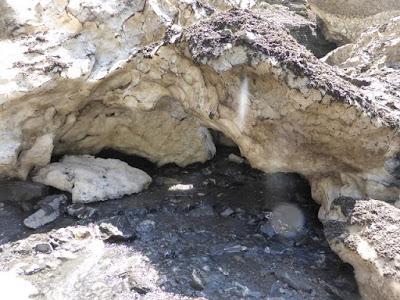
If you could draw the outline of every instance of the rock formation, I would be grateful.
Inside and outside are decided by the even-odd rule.
[[[329,64],[337,66],[344,70],[346,74],[357,79],[358,86],[369,94],[374,96],[382,102],[386,102],[388,106],[393,106],[396,110],[399,104],[397,103],[400,98],[400,51],[399,53],[400,43],[399,37],[400,33],[400,17],[396,17],[378,26],[372,27],[366,30],[356,42],[344,45],[329,53],[323,60]]]
[[[399,153],[400,149],[398,95],[391,73],[382,73],[381,64],[372,59],[350,70],[352,59],[361,57],[358,47],[370,47],[368,41],[383,32],[396,33],[396,21],[362,36],[346,55],[340,56],[340,48],[325,60],[346,69],[330,66],[318,59],[304,47],[311,40],[295,34],[308,21],[291,12],[253,2],[241,1],[242,8],[251,6],[253,10],[233,9],[221,13],[232,6],[223,1],[171,1],[156,0],[132,2],[108,1],[41,1],[37,0],[24,7],[7,7],[0,23],[7,24],[0,46],[4,59],[0,63],[0,174],[3,178],[12,177],[26,178],[30,172],[47,164],[53,154],[77,154],[96,153],[105,147],[145,157],[160,165],[172,162],[182,166],[195,162],[204,162],[215,154],[215,149],[208,127],[219,131],[235,142],[252,166],[267,172],[298,172],[311,182],[314,199],[321,204],[320,219],[328,223],[332,218],[332,202],[343,196],[359,199],[397,200],[399,193]],[[360,260],[350,259],[338,247],[332,246],[340,255],[355,266],[361,290],[368,286],[379,291],[384,287],[391,290],[381,294],[383,300],[399,294],[396,285],[386,284],[387,274],[380,279],[364,280],[359,273],[366,269],[359,266]],[[327,36],[340,42],[355,41],[360,31],[338,37],[328,31],[331,27],[314,0],[310,2],[325,23]],[[384,64],[395,71],[398,60],[396,39],[390,39],[392,47],[383,41],[388,55]],[[369,85],[362,77],[364,73],[374,80]],[[390,1],[384,1],[383,12]],[[379,10],[374,16],[382,17]],[[367,288],[363,296],[369,297]]]
[[[340,197],[335,200],[329,215],[329,221],[325,224],[325,232],[331,247],[343,260],[353,265],[361,294],[366,299],[398,299],[400,291],[400,237],[399,233],[400,227],[400,210],[385,202],[374,200],[355,200],[351,198]]]
[[[131,167],[127,163],[114,159],[109,159],[95,158],[92,156],[85,155],[81,156],[66,156],[59,162],[53,163],[39,170],[33,180],[56,188],[60,190],[67,191],[72,194],[72,201],[75,203],[87,203],[117,198],[134,193],[138,193],[145,188],[151,183],[151,177],[141,170]]]
[[[308,0],[308,2],[323,23],[323,29],[326,36],[330,39],[338,42],[344,44],[351,42],[355,42],[360,36],[362,32],[372,26],[380,25],[395,17],[400,15],[400,2],[396,0],[382,0],[378,2],[373,0],[338,0],[334,1],[328,0]]]

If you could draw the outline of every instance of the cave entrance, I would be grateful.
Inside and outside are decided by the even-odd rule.
[[[217,145],[217,153],[213,159],[203,164],[198,163],[182,168],[172,164],[159,167],[143,158],[124,154],[110,149],[101,151],[97,157],[118,159],[147,172],[154,181],[145,191],[118,199],[82,205],[71,210],[71,203],[57,220],[44,226],[34,236],[28,231],[2,246],[5,257],[21,245],[51,245],[43,249],[48,251],[47,262],[53,266],[58,258],[50,253],[72,253],[66,260],[69,264],[59,263],[54,269],[48,268],[44,277],[40,267],[30,275],[39,289],[61,281],[73,282],[78,278],[87,278],[67,292],[80,299],[92,291],[95,282],[104,282],[101,289],[102,295],[109,295],[115,291],[130,298],[144,297],[148,294],[155,293],[159,299],[165,299],[172,295],[177,299],[195,299],[200,296],[209,299],[264,299],[268,298],[291,299],[358,299],[358,294],[352,268],[342,262],[330,249],[325,239],[322,226],[317,217],[318,206],[312,199],[309,185],[306,179],[297,174],[287,173],[267,174],[252,168],[240,155],[239,148]],[[29,264],[37,258],[38,250],[24,252],[23,257],[15,258]],[[51,289],[64,293],[62,284]],[[0,267],[11,262],[0,259]],[[8,220],[19,218],[8,213]]]
[[[163,234],[168,236],[173,235],[179,245],[172,243],[166,249],[168,260],[178,259],[181,263],[192,259],[203,259],[214,268],[221,265],[226,267],[229,274],[235,273],[235,277],[247,277],[239,287],[232,290],[231,297],[235,295],[243,295],[245,286],[256,295],[307,299],[312,296],[321,299],[357,299],[358,293],[352,267],[342,262],[330,249],[324,237],[322,225],[317,217],[319,206],[313,201],[309,184],[303,176],[293,173],[283,173],[267,174],[253,168],[241,157],[239,148],[222,137],[224,143],[217,143],[217,152],[213,159],[203,164],[198,163],[182,168],[172,164],[159,167],[142,158],[122,154],[113,150],[104,150],[98,155],[105,158],[116,158],[147,171],[153,178],[153,183],[149,190],[140,195],[129,197],[131,203],[133,199],[141,199],[135,205],[155,216],[165,228],[158,237],[164,239]],[[191,258],[186,251],[196,251],[195,258]],[[172,231],[180,232],[184,236],[174,235]],[[199,270],[203,277],[208,271]],[[224,287],[225,279],[218,283]],[[180,288],[170,287],[174,292]],[[215,290],[208,295],[217,295]]]

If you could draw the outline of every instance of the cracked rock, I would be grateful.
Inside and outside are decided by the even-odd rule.
[[[54,187],[72,193],[72,201],[75,203],[88,203],[92,202],[118,198],[128,194],[137,193],[146,188],[152,181],[151,177],[141,170],[131,167],[127,163],[114,159],[107,159],[97,158],[87,155],[82,156],[66,156],[59,162],[51,164],[39,170],[35,176],[34,180]]]

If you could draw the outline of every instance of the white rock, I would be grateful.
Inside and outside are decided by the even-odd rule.
[[[193,189],[193,184],[176,184],[168,188],[169,191],[185,191]]]
[[[107,159],[97,158],[87,155],[81,156],[66,156],[59,162],[53,163],[39,170],[33,180],[56,188],[65,191],[72,193],[72,201],[75,203],[88,203],[92,202],[118,198],[127,195],[140,192],[150,184],[152,180],[145,172],[130,166],[126,163],[116,159]]]

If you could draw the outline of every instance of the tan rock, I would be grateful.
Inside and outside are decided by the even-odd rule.
[[[88,1],[51,2],[41,18],[27,12],[21,26],[7,34],[8,39],[0,40],[0,48],[5,59],[0,61],[0,173],[2,177],[25,176],[31,169],[44,163],[53,144],[53,153],[95,153],[104,148],[113,148],[128,153],[141,155],[161,165],[170,162],[184,165],[212,158],[215,148],[207,128],[215,129],[234,141],[251,165],[266,172],[296,172],[304,175],[311,183],[315,200],[321,204],[320,219],[330,221],[333,201],[340,196],[397,201],[399,193],[400,137],[398,132],[400,115],[396,104],[388,105],[388,99],[400,100],[397,94],[385,95],[395,85],[388,76],[387,86],[380,95],[373,93],[345,71],[322,62],[300,45],[288,32],[288,27],[267,13],[236,9],[216,14],[217,8],[184,4],[179,1],[144,1],[139,3],[110,1]],[[384,300],[398,294],[396,287],[384,277],[376,277],[388,290],[380,294]],[[350,261],[359,273],[364,270],[355,259]],[[357,272],[361,289],[366,283]],[[41,1],[37,1],[36,10],[41,12]],[[44,149],[42,158],[36,149]],[[213,14],[209,20],[204,17]]]
[[[334,202],[329,213],[329,220],[324,224],[325,228],[325,233],[332,249],[337,253],[342,260],[349,263],[354,267],[360,293],[364,299],[395,299],[399,298],[400,292],[400,272],[399,268],[400,260],[400,209],[381,201],[373,200],[354,200],[350,198],[337,198]]]
[[[145,157],[160,165],[173,162],[181,166],[210,159],[216,151],[208,130],[194,117],[186,114],[179,103],[171,99],[157,98],[157,88],[151,84],[137,86],[140,72],[149,72],[138,65],[138,74],[124,72],[112,82],[107,79],[108,75],[119,70],[134,54],[147,45],[161,40],[177,15],[180,7],[177,2],[155,1],[138,1],[130,2],[110,1],[105,4],[101,1],[53,1],[35,0],[23,5],[11,2],[4,3],[5,13],[0,18],[0,24],[7,25],[6,35],[0,42],[0,49],[4,57],[0,62],[0,177],[16,177],[25,179],[33,167],[47,164],[53,151],[58,154],[71,153],[75,154],[95,153],[106,147]],[[194,19],[203,17],[192,13],[187,17]],[[127,88],[133,89],[137,92],[133,97]],[[154,97],[148,92],[155,88]],[[190,5],[182,5],[184,9],[189,9]],[[159,76],[166,72],[160,69]]]
[[[354,83],[367,92],[373,95],[388,106],[398,107],[397,103],[400,96],[400,72],[399,68],[400,60],[400,38],[400,12],[398,17],[394,18],[379,26],[372,27],[365,31],[356,42],[338,48],[333,51],[324,57],[324,61],[331,65],[337,66],[344,70],[346,74],[355,78]]]
[[[324,26],[324,33],[328,38],[341,44],[345,44],[351,42],[355,42],[367,28],[385,23],[392,18],[400,15],[400,2],[396,0],[382,0],[378,1],[372,0],[337,0],[333,1],[329,0],[308,0],[309,5],[321,20]]]

